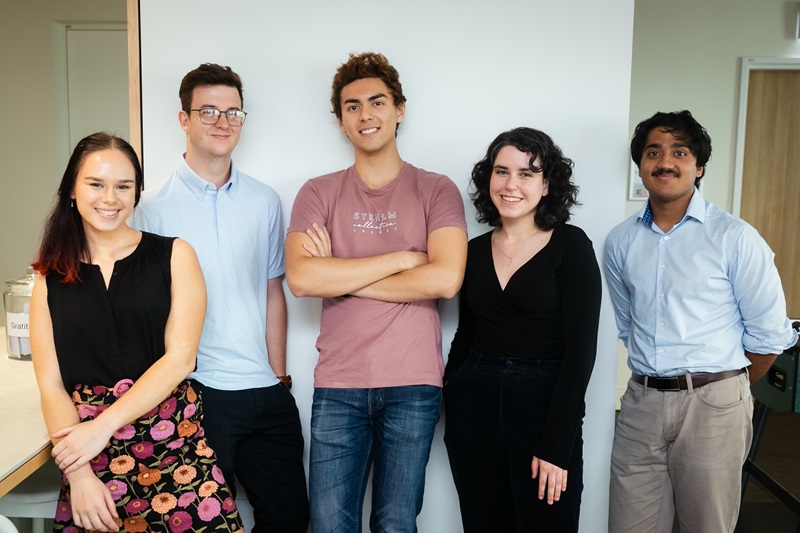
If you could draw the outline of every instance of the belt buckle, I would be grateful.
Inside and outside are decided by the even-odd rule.
[[[680,381],[679,377],[675,376],[676,377],[658,378],[664,382],[668,380],[676,385],[673,387],[668,387],[666,386],[658,387],[658,390],[665,392],[677,392],[682,390],[680,386]]]

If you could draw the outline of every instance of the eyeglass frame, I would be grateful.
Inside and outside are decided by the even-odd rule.
[[[232,127],[241,127],[245,122],[248,113],[238,109],[230,109],[226,111],[222,111],[215,107],[202,107],[204,108],[190,109],[190,112],[199,112],[206,110],[215,110],[217,115],[215,122],[205,122],[202,118],[202,114],[198,115],[202,123],[208,125],[216,125],[219,121],[222,115],[225,115],[228,125]],[[230,121],[230,114],[238,114],[242,113],[242,123],[234,125]]]

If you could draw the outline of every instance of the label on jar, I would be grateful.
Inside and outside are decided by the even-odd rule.
[[[10,336],[30,338],[29,329],[29,313],[6,313],[6,321],[7,335]]]

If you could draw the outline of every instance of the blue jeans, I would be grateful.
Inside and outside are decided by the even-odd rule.
[[[349,389],[315,388],[311,424],[310,473],[309,478],[312,529],[315,533],[360,532],[363,501],[370,470],[374,463],[370,530],[384,532],[416,532],[416,518],[422,507],[426,467],[440,409],[441,389],[435,386],[418,385],[370,389]]]

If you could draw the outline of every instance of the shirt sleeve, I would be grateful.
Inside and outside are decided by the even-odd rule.
[[[268,230],[269,238],[268,279],[272,279],[280,276],[285,273],[285,251],[284,247],[285,237],[282,210],[280,199],[275,191],[271,191],[270,197],[268,201],[269,205],[269,213]]]
[[[321,225],[327,225],[327,212],[323,200],[323,196],[320,192],[315,180],[308,180],[301,188],[297,194],[293,205],[289,223],[288,232],[303,232],[310,228],[314,222]]]
[[[435,188],[428,216],[428,234],[443,227],[457,227],[467,232],[466,226],[464,206],[460,191],[450,179],[441,175]]]
[[[445,368],[443,380],[445,385],[456,373],[461,366],[466,361],[472,341],[472,336],[475,326],[475,319],[473,314],[469,307],[467,300],[467,284],[469,276],[465,275],[463,284],[459,294],[459,317],[457,330],[453,339]]]
[[[590,240],[580,229],[572,228],[577,231],[569,236],[564,249],[562,261],[557,273],[562,311],[564,346],[563,358],[544,428],[542,440],[535,448],[533,455],[565,469],[568,467],[576,435],[581,426],[585,408],[584,398],[595,362],[601,298],[601,277],[595,254]]]
[[[623,278],[623,261],[621,251],[613,232],[607,238],[604,249],[604,259],[603,263],[606,281],[614,308],[615,319],[618,330],[618,335],[627,349],[631,323],[630,294]]]
[[[797,334],[786,315],[786,303],[780,277],[774,263],[774,254],[764,240],[755,229],[747,224],[741,234],[730,272],[734,295],[743,321],[744,331],[742,342],[745,350],[757,354],[778,354],[797,343]]]

